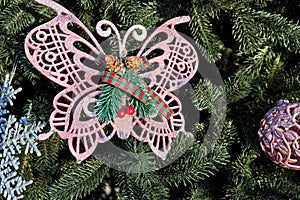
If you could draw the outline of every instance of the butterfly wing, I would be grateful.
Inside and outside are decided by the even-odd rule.
[[[107,125],[104,123],[100,123],[95,115],[94,110],[96,100],[95,99],[99,92],[97,89],[100,85],[99,86],[89,87],[83,90],[80,94],[76,95],[76,99],[74,99],[74,104],[72,107],[74,113],[73,114],[72,124],[70,125],[70,129],[69,131],[71,135],[68,140],[70,150],[73,155],[77,158],[77,162],[81,162],[88,157],[93,153],[98,143],[102,143],[106,142],[112,138],[115,133],[114,131],[108,134],[105,133],[104,128]]]
[[[86,26],[68,10],[56,3],[49,0],[38,0],[36,1],[51,8],[57,12],[57,16],[50,21],[37,27],[30,31],[25,40],[25,48],[26,56],[35,67],[39,71],[45,76],[57,83],[65,87],[80,83],[83,80],[87,80],[94,74],[98,73],[99,69],[94,69],[90,66],[88,67],[82,62],[89,60],[93,61],[95,58],[89,54],[93,53],[96,55],[103,51],[101,47],[95,38],[86,27]],[[70,26],[82,29],[90,39],[91,43],[82,37],[70,30]],[[78,46],[89,50],[91,52],[87,53],[75,47],[75,43]]]
[[[141,141],[147,142],[154,153],[163,159],[165,159],[172,143],[172,138],[175,138],[180,132],[184,132],[185,121],[181,112],[182,108],[180,100],[173,94],[170,92],[179,88],[188,82],[196,72],[198,67],[198,56],[196,50],[187,39],[186,39],[176,31],[174,26],[181,23],[187,22],[191,19],[186,16],[171,19],[158,28],[148,37],[137,55],[139,57],[147,57],[149,64],[144,67],[139,68],[140,76],[148,80],[149,86],[168,106],[173,112],[169,119],[160,114],[154,118],[141,119],[135,116],[134,121],[134,127],[131,133],[134,137]]]
[[[150,80],[150,87],[155,84],[169,91],[173,91],[177,89],[188,82],[195,74],[198,68],[198,58],[197,51],[184,35],[178,33],[175,28],[175,25],[188,22],[191,18],[187,16],[183,16],[174,18],[166,22],[162,25],[153,31],[153,33],[148,37],[143,45],[137,55],[139,57],[148,57],[150,65],[145,65],[145,67],[151,66],[150,71],[144,68],[140,68],[141,76]],[[147,71],[147,72],[143,73],[143,71]]]
[[[94,114],[95,98],[99,94],[98,87],[101,85],[96,85],[92,86],[87,82],[83,80],[81,86],[72,87],[67,88],[59,93],[54,99],[54,110],[51,115],[50,120],[50,124],[51,130],[56,132],[64,139],[68,139],[69,147],[71,152],[77,160],[79,162],[85,159],[92,154],[96,147],[98,143],[103,143],[111,139],[115,132],[111,132],[108,136],[104,131],[105,123],[100,124]]]
[[[184,131],[184,127],[185,123],[184,118],[181,112],[182,111],[180,100],[173,94],[168,92],[163,88],[159,86],[155,85],[153,91],[159,94],[160,98],[165,101],[165,102],[173,112],[169,119],[165,118],[164,116],[160,114],[153,118],[148,118],[142,119],[134,115],[133,126],[131,134],[137,139],[144,142],[148,142],[151,149],[155,154],[163,159],[165,159],[171,147],[172,142],[172,138],[175,138],[180,132]]]
[[[39,139],[47,139],[53,132],[57,132],[63,139],[68,139],[69,146],[70,150],[77,160],[81,161],[88,157],[94,150],[98,143],[102,143],[107,141],[113,136],[114,132],[106,135],[103,129],[106,124],[100,124],[90,110],[93,103],[92,100],[98,92],[100,76],[101,69],[97,68],[98,66],[87,65],[86,60],[95,61],[95,57],[91,56],[91,54],[97,55],[104,52],[97,41],[87,28],[69,11],[55,2],[48,0],[35,0],[38,2],[53,9],[57,12],[57,16],[52,20],[33,29],[27,36],[25,40],[25,51],[28,58],[38,71],[53,81],[66,88],[55,96],[53,103],[54,109],[49,121],[51,129],[49,133],[39,135]],[[89,38],[89,42],[71,30],[69,26],[80,28],[84,31]],[[79,47],[90,50],[89,54],[79,48]]]

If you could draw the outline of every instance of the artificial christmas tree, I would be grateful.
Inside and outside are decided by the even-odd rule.
[[[130,199],[300,199],[299,174],[295,171],[283,168],[272,163],[260,148],[257,132],[261,118],[270,110],[279,99],[287,99],[291,102],[300,102],[299,48],[300,49],[299,2],[295,0],[289,1],[263,0],[248,1],[236,0],[216,1],[212,0],[186,1],[179,0],[173,1],[133,1],[129,0],[119,1],[76,0],[68,1],[55,1],[76,14],[92,33],[96,33],[95,26],[99,20],[104,19],[111,21],[121,30],[125,31],[134,24],[140,24],[148,28],[158,26],[169,19],[184,15],[191,16],[190,26],[178,26],[178,31],[187,35],[197,42],[203,54],[211,63],[215,62],[224,82],[225,87],[219,82],[212,82],[210,78],[202,77],[203,73],[197,74],[190,81],[193,93],[193,101],[201,116],[199,121],[188,126],[195,131],[194,137],[188,134],[177,137],[172,143],[177,147],[189,145],[188,149],[177,148],[169,151],[169,158],[181,151],[181,157],[163,168],[142,173],[130,173],[107,166],[105,161],[90,157],[78,165],[68,150],[68,145],[56,135],[52,135],[48,140],[39,142],[38,147],[41,153],[40,157],[31,155],[26,161],[26,165],[17,172],[26,180],[34,180],[23,193],[25,199],[101,199],[108,198],[102,188],[108,185],[112,186],[111,198]],[[13,65],[17,66],[13,84],[17,89],[20,85],[23,89],[10,111],[20,117],[32,106],[30,119],[34,121],[47,121],[53,110],[51,103],[54,97],[62,88],[40,75],[26,58],[24,50],[24,40],[30,30],[53,19],[56,15],[52,10],[33,1],[17,0],[19,1],[0,0],[0,28],[0,59],[1,79],[4,80],[6,73],[12,71]],[[113,137],[112,142],[132,154],[129,160],[127,155],[118,158],[116,162],[132,166],[131,172],[140,170],[155,169],[152,156],[148,155],[138,157],[138,153],[150,152],[149,146],[129,138],[125,142]],[[205,61],[200,61],[198,71],[209,68]],[[86,37],[82,31],[74,26],[69,26],[73,31]],[[48,123],[43,132],[50,131]],[[204,141],[212,141],[213,146]],[[192,119],[186,114],[185,119]],[[20,154],[20,160],[25,158]]]

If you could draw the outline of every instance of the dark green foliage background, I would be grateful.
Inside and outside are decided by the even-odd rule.
[[[179,159],[171,165],[152,173],[136,174],[125,173],[111,169],[98,160],[91,157],[78,166],[70,154],[66,142],[55,135],[39,144],[42,157],[28,156],[20,158],[22,167],[19,172],[26,178],[34,181],[25,192],[25,199],[100,199],[104,183],[111,182],[113,186],[120,188],[120,192],[111,195],[115,199],[260,199],[300,199],[300,176],[296,171],[284,169],[271,163],[262,152],[258,144],[257,132],[260,120],[267,111],[273,107],[280,98],[287,99],[293,102],[300,102],[300,47],[299,2],[295,0],[174,0],[159,0],[155,1],[133,0],[112,1],[106,0],[62,0],[56,1],[74,13],[95,34],[95,26],[98,20],[105,19],[112,21],[120,30],[125,30],[135,24],[141,24],[147,27],[154,27],[173,17],[187,15],[191,16],[191,23],[179,26],[180,31],[192,37],[217,65],[225,83],[228,107],[226,121],[217,144],[206,158],[199,158],[199,153],[205,153],[201,145],[207,129],[210,117],[217,113],[211,113],[211,99],[218,99],[221,92],[219,88],[200,78],[193,81],[195,93],[195,103],[201,115],[201,121],[195,125],[197,135],[188,151]],[[32,120],[47,121],[52,111],[52,99],[61,88],[38,73],[25,57],[24,50],[24,39],[31,29],[55,17],[55,12],[30,0],[0,0],[0,80],[16,66],[16,74],[14,80],[14,87],[22,87],[23,91],[18,94],[16,102],[10,112],[19,115],[24,114],[32,102]],[[118,143],[121,147],[134,152],[150,151],[148,147],[134,140],[130,139]],[[187,135],[182,135],[175,143],[193,140]],[[151,165],[145,158],[140,167]]]

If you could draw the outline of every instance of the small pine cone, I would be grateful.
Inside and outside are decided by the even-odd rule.
[[[111,55],[107,55],[105,59],[107,64],[107,67],[111,73],[112,72],[116,73],[120,71],[121,71],[121,64],[119,58],[115,57]]]
[[[139,67],[142,62],[140,58],[135,56],[129,56],[131,57],[127,57],[125,63],[126,68],[130,69],[134,69],[138,67]]]

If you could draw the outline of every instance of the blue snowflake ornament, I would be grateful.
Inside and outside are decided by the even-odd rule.
[[[6,115],[10,112],[6,108],[8,104],[12,106],[16,94],[21,91],[21,88],[15,90],[11,85],[12,76],[7,75],[3,84],[4,85],[0,85],[0,177],[1,181],[0,186],[0,194],[8,200],[14,200],[23,198],[22,192],[27,189],[25,188],[33,182],[31,180],[23,180],[23,178],[18,175],[17,171],[19,168],[20,163],[18,159],[17,155],[21,154],[21,147],[26,145],[24,153],[26,154],[35,152],[39,157],[41,154],[39,150],[38,150],[36,141],[37,137],[36,133],[41,132],[41,130],[45,125],[40,122],[36,123],[30,123],[27,118],[28,116],[23,117],[19,120],[13,115]]]

